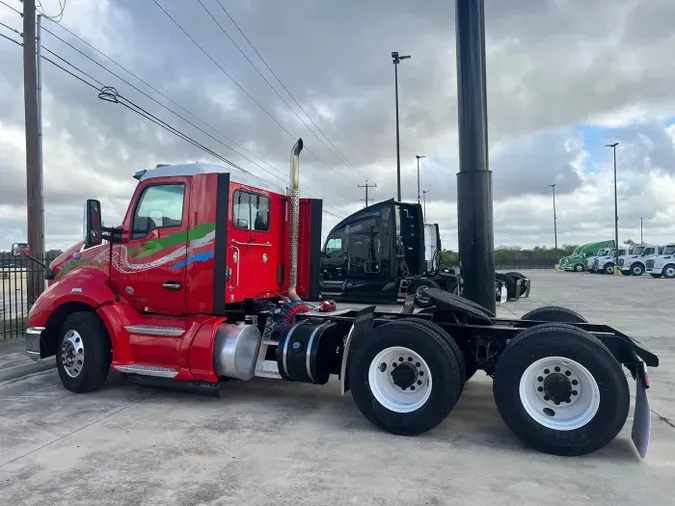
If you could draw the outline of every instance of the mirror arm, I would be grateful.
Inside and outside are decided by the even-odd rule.
[[[103,237],[102,238],[112,243],[120,243],[122,240],[122,230],[114,227],[102,227],[102,232]]]

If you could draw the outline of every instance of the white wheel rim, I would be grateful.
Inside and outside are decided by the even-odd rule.
[[[675,267],[668,267],[665,274],[669,277],[671,277],[675,276]]]
[[[581,364],[566,357],[552,356],[537,360],[527,368],[521,377],[519,388],[520,400],[525,411],[538,423],[550,429],[561,431],[575,430],[588,424],[596,414],[600,404],[600,391],[597,383],[590,372]],[[561,400],[566,397],[570,402]]]
[[[430,370],[427,364],[419,354],[405,347],[391,347],[380,351],[371,362],[368,373],[368,379],[371,391],[375,399],[385,408],[396,413],[410,413],[422,407],[430,397],[432,386],[432,379]],[[395,384],[394,373],[399,366],[406,369],[401,369],[404,373],[395,373],[400,385]],[[412,379],[412,384],[404,389],[399,385],[406,386]]]

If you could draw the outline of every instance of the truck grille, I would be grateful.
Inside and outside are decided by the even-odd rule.
[[[622,267],[623,265],[624,267],[624,259],[622,258],[620,258],[618,262],[618,265]]]
[[[654,260],[652,259],[646,261],[646,268],[654,268]]]

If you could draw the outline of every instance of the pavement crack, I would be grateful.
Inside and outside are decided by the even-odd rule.
[[[108,413],[85,425],[38,447],[5,463],[0,466],[1,469],[10,464],[18,461],[24,458],[68,437],[76,433],[94,425],[114,415],[124,411],[145,401],[154,396],[155,394],[153,393],[139,400],[119,408]]]

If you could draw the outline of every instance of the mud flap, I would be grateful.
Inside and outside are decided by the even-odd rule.
[[[358,311],[355,317],[351,328],[345,340],[340,373],[341,396],[349,390],[349,386],[346,378],[348,357],[352,343],[360,337],[365,332],[372,327],[373,323],[376,306],[368,306]]]
[[[649,383],[645,364],[641,361],[637,367],[636,382],[636,394],[633,425],[631,434],[632,439],[641,458],[645,459],[649,442],[651,430],[651,412],[648,398],[646,390],[649,388]]]

